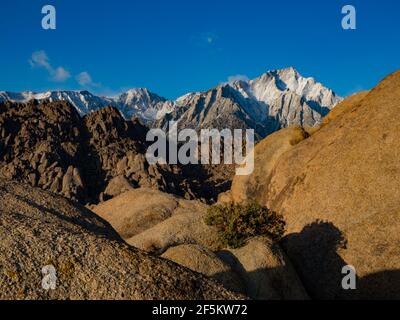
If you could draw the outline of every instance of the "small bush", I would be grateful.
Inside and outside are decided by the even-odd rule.
[[[285,231],[285,223],[282,217],[269,209],[254,202],[243,204],[244,205],[231,203],[222,205],[216,205],[209,208],[205,220],[206,224],[217,227],[219,234],[220,240],[223,244],[233,248],[238,248],[244,245],[249,238],[256,236],[267,235],[276,241],[281,239]]]

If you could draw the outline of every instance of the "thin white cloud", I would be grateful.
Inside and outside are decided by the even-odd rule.
[[[63,82],[67,80],[71,76],[69,72],[65,69],[62,67],[58,67],[55,71],[52,77],[52,79],[56,82]]]
[[[71,76],[70,74],[65,68],[61,67],[54,68],[51,64],[47,55],[45,51],[42,50],[40,51],[33,52],[31,58],[29,61],[31,67],[36,68],[44,68],[49,73],[50,79],[51,81],[58,82],[64,82],[70,78]]]
[[[88,72],[84,71],[77,75],[75,79],[79,84],[80,86],[85,87],[100,87],[101,85],[97,83],[94,82],[91,76]]]
[[[47,54],[43,51],[37,51],[32,54],[31,59],[29,61],[32,67],[42,67],[49,71],[49,73],[52,69],[51,64],[50,66],[49,60]]]

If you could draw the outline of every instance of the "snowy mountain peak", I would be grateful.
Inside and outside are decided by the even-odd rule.
[[[282,69],[278,70],[270,71],[278,74],[282,77],[286,77],[284,76],[298,78],[302,77],[298,70],[293,67],[289,67]]]
[[[237,128],[244,127],[255,128],[260,138],[276,130],[293,125],[308,126],[312,127],[321,123],[322,118],[342,99],[331,90],[312,78],[304,78],[293,66],[285,69],[269,71],[254,80],[238,79],[221,84],[217,87],[206,92],[188,94],[178,99],[177,104],[185,107],[182,112],[174,112],[171,118],[182,123],[181,127],[188,127],[201,128],[214,127],[222,129],[227,125]]]
[[[114,98],[119,107],[121,111],[125,116],[129,118],[133,116],[139,117],[146,122],[153,121],[161,117],[166,113],[173,109],[174,103],[167,100],[151,92],[145,88],[134,88],[122,93],[118,98]]]
[[[245,91],[248,96],[252,96],[257,100],[269,104],[281,96],[284,92],[291,92],[307,101],[312,101],[317,103],[324,107],[331,108],[342,100],[331,89],[327,88],[313,78],[312,77],[304,78],[293,66],[285,69],[269,71],[258,78],[249,81],[247,89]],[[246,86],[242,84],[240,89],[244,90]]]
[[[123,100],[127,103],[142,103],[146,102],[148,103],[152,102],[152,100],[162,101],[166,101],[167,100],[149,91],[148,89],[144,88],[133,88],[121,94],[118,99]]]

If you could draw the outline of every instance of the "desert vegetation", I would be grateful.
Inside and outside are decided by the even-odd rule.
[[[239,248],[246,244],[246,240],[252,237],[265,235],[270,237],[275,240],[280,240],[285,231],[285,222],[281,216],[265,207],[252,201],[244,204],[237,204],[231,203],[212,206],[208,209],[205,219],[206,224],[217,227],[220,240],[223,244],[233,248]]]

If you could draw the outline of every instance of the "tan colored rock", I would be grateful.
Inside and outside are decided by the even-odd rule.
[[[229,191],[222,193],[218,195],[218,201],[216,201],[220,204],[229,203],[233,202],[232,196],[230,191]]]
[[[165,251],[170,247],[185,244],[197,244],[215,251],[221,249],[221,246],[216,229],[205,224],[204,219],[204,215],[208,207],[200,202],[184,200],[180,200],[180,205],[169,218],[161,222],[149,229],[137,235],[127,239],[128,243],[136,247],[149,252],[161,253]]]
[[[252,174],[247,176],[235,176],[232,185],[231,192],[231,197],[234,202],[241,202],[251,200],[263,193],[265,188],[268,183],[268,178],[280,156],[292,148],[297,144],[308,136],[306,132],[301,127],[291,127],[279,131],[269,136],[258,144],[255,146],[254,170]]]
[[[140,188],[126,192],[93,208],[93,211],[111,224],[124,239],[128,239],[154,226],[170,217],[179,206],[179,201],[177,197],[155,190],[144,188]]]
[[[190,245],[181,245],[170,248],[162,255],[162,257],[175,262],[192,270],[213,278],[225,286],[224,287],[232,291],[237,292],[244,293],[243,284],[241,280],[232,270],[229,265],[225,263],[215,254],[211,251],[201,246],[189,244]]]
[[[322,123],[322,127],[323,126],[327,124],[331,121],[337,118],[343,114],[357,107],[361,104],[363,100],[369,93],[369,91],[363,91],[352,95],[344,100],[332,109],[327,116],[323,119]]]
[[[304,300],[309,298],[303,286],[289,260],[277,244],[268,238],[264,237],[258,237],[249,240],[247,244],[242,248],[225,250],[218,253],[218,256],[231,266],[234,271],[244,280],[246,291],[246,295],[253,299],[262,300]]]
[[[262,191],[255,194],[258,201],[284,216],[287,223],[287,237],[284,244],[311,296],[318,298],[400,298],[400,116],[400,70],[388,77],[353,106],[330,121],[311,137],[280,156],[270,176],[266,174]],[[357,272],[358,278],[357,291],[344,291],[341,286],[343,265],[353,265]]]
[[[114,178],[113,178],[108,184],[104,192],[105,195],[109,197],[114,197],[119,195],[123,193],[134,189],[133,185],[129,182],[127,178],[123,176],[118,176]]]
[[[88,210],[73,203],[66,199],[44,191],[15,183],[0,181],[0,204],[1,210],[0,219],[0,299],[73,299],[189,299],[234,299],[239,297],[229,292],[221,286],[199,274],[160,258],[153,257],[124,243],[113,229],[104,221]],[[56,276],[55,289],[47,291],[42,288],[43,275],[42,270],[44,266],[55,266]]]

